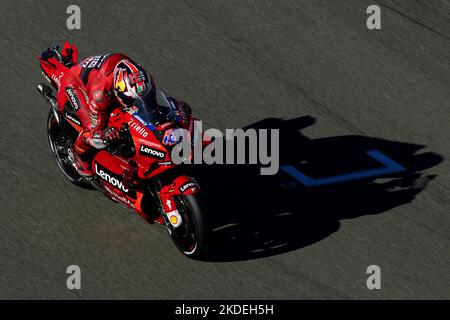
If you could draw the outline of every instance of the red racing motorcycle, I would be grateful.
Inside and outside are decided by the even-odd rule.
[[[57,104],[52,88],[41,82],[37,89],[51,106],[47,123],[47,129],[49,145],[59,168],[67,179],[78,186],[98,189],[113,201],[133,210],[151,224],[157,223],[166,227],[175,245],[184,255],[196,259],[203,259],[207,253],[209,229],[206,217],[201,209],[199,198],[200,187],[196,180],[190,175],[189,170],[185,165],[175,165],[171,160],[171,150],[179,141],[175,132],[179,125],[176,120],[176,109],[173,100],[158,90],[156,96],[157,106],[150,108],[141,101],[128,108],[118,107],[111,112],[108,126],[113,126],[120,130],[120,139],[106,149],[97,151],[92,161],[94,176],[88,179],[81,177],[75,168],[72,147],[81,130],[81,123],[75,110],[68,103],[62,110]],[[69,70],[63,63],[58,51],[58,47],[54,47],[52,58],[46,59],[39,58],[43,75],[56,90],[59,86],[59,80]],[[192,134],[194,118],[189,115],[190,130]]]

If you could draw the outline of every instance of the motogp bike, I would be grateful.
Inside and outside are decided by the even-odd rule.
[[[130,108],[118,107],[111,112],[108,125],[117,128],[120,133],[120,139],[105,149],[95,151],[92,161],[93,177],[87,178],[80,175],[74,166],[73,145],[82,129],[80,120],[70,103],[64,106],[58,106],[52,88],[41,82],[36,88],[50,105],[47,123],[48,142],[59,169],[70,182],[82,187],[94,188],[103,192],[109,199],[134,211],[151,224],[157,223],[166,227],[176,247],[185,255],[194,259],[204,259],[208,251],[209,230],[206,216],[201,208],[199,183],[190,175],[189,168],[183,165],[175,165],[171,160],[171,150],[178,142],[174,131],[179,127],[176,120],[178,115],[174,100],[166,96],[160,91],[155,92],[157,105],[150,108],[143,103],[136,103]],[[68,70],[58,51],[59,47],[48,49],[51,57],[38,57],[43,75],[57,91],[60,80]],[[189,127],[192,134],[194,118],[188,114]]]

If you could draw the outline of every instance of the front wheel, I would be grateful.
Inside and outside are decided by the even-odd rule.
[[[202,260],[206,258],[209,251],[209,234],[210,232],[206,217],[200,207],[200,201],[198,201],[198,195],[181,195],[179,196],[174,196],[178,211],[182,218],[183,223],[179,227],[174,228],[170,225],[167,226],[172,239],[177,248],[186,256],[198,260]]]

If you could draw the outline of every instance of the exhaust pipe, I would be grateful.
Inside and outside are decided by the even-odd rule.
[[[50,105],[52,108],[55,117],[58,123],[59,124],[61,120],[60,114],[56,99],[53,95],[53,91],[50,87],[43,83],[39,83],[37,86],[37,89],[45,99]]]

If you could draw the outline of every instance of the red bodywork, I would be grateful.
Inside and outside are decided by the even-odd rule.
[[[156,137],[155,132],[165,132],[178,127],[174,122],[162,123],[153,130],[142,124],[138,118],[118,107],[111,112],[108,125],[120,129],[124,123],[128,123],[130,131],[135,147],[135,154],[130,158],[124,158],[104,150],[98,151],[92,162],[92,169],[106,191],[108,197],[134,210],[146,220],[152,220],[162,224],[164,220],[157,214],[143,211],[142,203],[145,192],[145,181],[167,170],[173,169],[175,165],[171,162],[170,153],[163,143]],[[199,192],[199,186],[194,179],[186,175],[176,177],[169,185],[164,185],[159,194],[165,213],[176,210],[176,202],[172,200],[175,195],[183,194],[187,195]],[[40,61],[43,75],[55,88],[59,90],[60,82],[69,69],[53,57],[47,60],[37,57]],[[81,127],[69,118],[66,117],[67,122],[71,124],[77,131],[81,133]],[[193,128],[194,117],[189,117],[189,128]],[[151,149],[153,154],[141,152],[141,148]],[[73,45],[74,54],[74,64],[78,55],[76,49]],[[151,217],[159,216],[155,221]],[[130,184],[137,186],[133,189]]]
[[[59,62],[56,58],[52,57],[45,60],[39,56],[35,56],[39,59],[42,71],[42,73],[47,80],[56,88],[54,89],[59,89],[61,81],[65,74],[69,73],[69,69],[63,64]],[[74,64],[78,61],[78,51],[75,45],[71,45],[66,41],[61,51],[63,56],[66,56],[70,50],[70,61]]]
[[[137,188],[133,189],[126,185],[130,183],[144,181],[175,167],[171,162],[170,153],[164,145],[159,141],[154,132],[144,126],[132,115],[124,111],[119,107],[111,113],[108,126],[114,126],[120,129],[124,123],[128,123],[135,146],[135,153],[133,157],[129,158],[124,158],[112,154],[105,150],[99,151],[93,160],[92,167],[95,174],[99,176],[110,198],[123,204],[126,206],[135,210],[145,219],[150,219],[149,215],[142,209],[141,204],[145,190]],[[199,192],[199,186],[194,179],[186,175],[182,175],[174,179],[169,185],[163,186],[159,195],[166,213],[176,210],[176,204],[173,200],[173,196],[183,194],[187,195]],[[141,149],[150,149],[157,152],[157,156],[150,156],[141,152]],[[175,123],[159,125],[156,129],[165,126],[165,131],[174,128]],[[102,173],[102,169],[106,169],[108,174],[112,173],[117,178],[116,180],[110,179]],[[157,222],[162,223],[162,220],[156,220]],[[181,188],[188,185],[187,189]],[[170,208],[167,206],[170,202]]]
[[[39,59],[42,70],[42,73],[51,84],[57,89],[59,89],[61,80],[64,76],[65,74],[69,72],[69,69],[58,61],[56,58],[50,58],[47,60],[43,60],[41,57],[37,56],[38,60]]]

